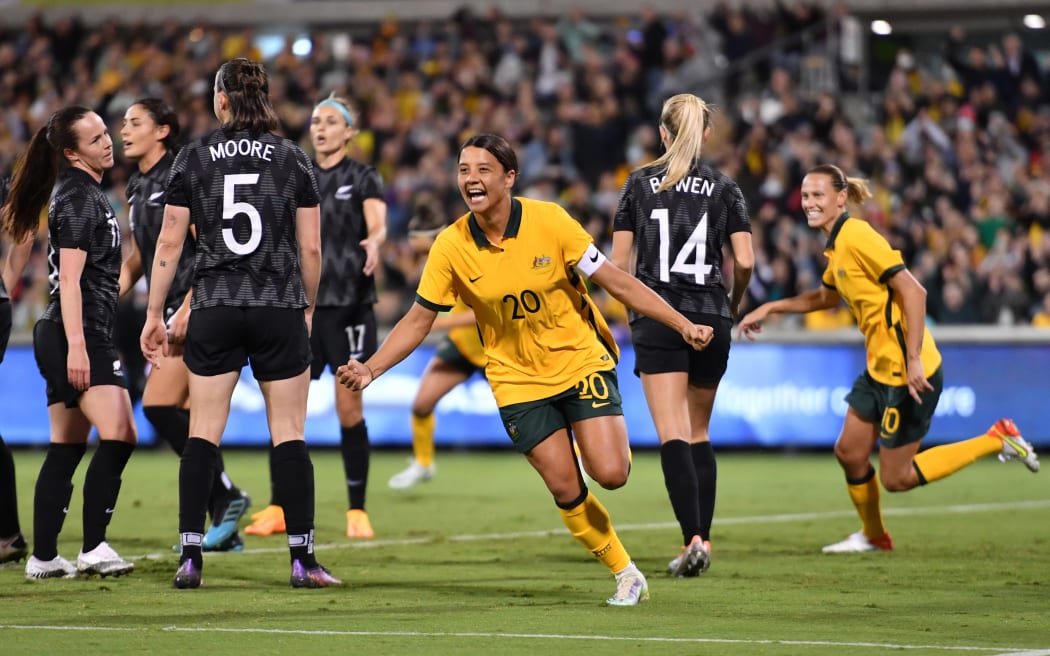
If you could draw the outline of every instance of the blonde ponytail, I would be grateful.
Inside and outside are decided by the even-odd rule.
[[[673,96],[665,101],[662,109],[660,123],[669,136],[671,142],[665,153],[651,163],[638,168],[657,166],[665,168],[666,172],[665,178],[657,190],[658,193],[674,187],[692,168],[695,162],[701,155],[705,132],[709,124],[710,111],[707,105],[700,97],[686,93]]]

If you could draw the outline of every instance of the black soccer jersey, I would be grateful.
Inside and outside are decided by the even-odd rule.
[[[722,248],[731,233],[751,230],[746,204],[737,184],[733,180],[704,164],[697,164],[672,188],[660,193],[655,193],[666,173],[662,167],[648,167],[631,173],[623,188],[614,221],[614,230],[633,231],[637,254],[635,275],[678,311],[716,314],[730,318],[729,303],[722,273]]]
[[[173,154],[167,153],[148,171],[142,174],[136,169],[129,179],[126,192],[129,206],[129,221],[132,234],[141,255],[143,270],[148,284],[151,278],[158,237],[162,226],[167,179],[174,159]],[[177,309],[182,303],[192,284],[196,243],[191,237],[187,237],[171,288],[165,303],[165,318],[170,310]]]
[[[376,303],[375,277],[363,273],[366,254],[360,243],[368,234],[363,208],[364,200],[372,198],[383,198],[383,181],[373,167],[345,158],[330,169],[323,169],[314,164],[321,200],[322,269],[317,298],[317,306],[347,306]]]
[[[167,185],[167,204],[189,208],[198,235],[192,309],[222,306],[247,307],[304,308],[307,302],[301,277],[296,234],[296,209],[318,206],[319,198],[312,165],[305,153],[293,142],[269,133],[255,134],[219,129],[183,148],[175,158]]]
[[[121,231],[113,207],[97,181],[85,171],[75,168],[69,168],[60,174],[48,213],[50,302],[41,318],[61,323],[60,290],[60,248],[84,250],[87,254],[80,280],[84,331],[100,334],[112,340],[114,329],[122,258]]]

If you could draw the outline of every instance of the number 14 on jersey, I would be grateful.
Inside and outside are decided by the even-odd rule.
[[[711,272],[711,265],[705,263],[708,214],[705,212],[685,243],[674,258],[673,264],[669,265],[671,244],[669,210],[665,208],[653,209],[650,218],[659,222],[659,249],[660,281],[670,282],[670,272],[693,276],[696,284],[703,285],[707,274]]]

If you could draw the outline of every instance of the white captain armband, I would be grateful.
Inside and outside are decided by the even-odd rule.
[[[599,250],[594,243],[591,243],[583,255],[576,264],[576,268],[587,277],[592,276],[594,272],[606,262],[606,258]]]

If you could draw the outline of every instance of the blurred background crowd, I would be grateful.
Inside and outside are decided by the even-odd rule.
[[[740,183],[752,212],[757,260],[748,302],[763,302],[814,288],[823,269],[823,236],[807,227],[800,208],[799,183],[807,168],[827,161],[870,181],[875,195],[859,212],[890,240],[928,290],[929,320],[941,324],[1050,325],[1050,66],[1025,47],[1031,38],[1022,31],[979,35],[953,27],[930,45],[868,48],[856,33],[868,31],[844,8],[802,2],[756,9],[704,4],[694,12],[665,15],[644,6],[631,16],[594,18],[579,9],[557,17],[509,18],[496,11],[461,10],[442,21],[387,20],[367,25],[313,28],[305,35],[262,39],[257,27],[231,29],[196,23],[122,24],[116,20],[89,26],[74,16],[0,28],[0,175],[7,177],[31,135],[61,105],[84,103],[108,119],[119,165],[103,179],[119,216],[126,217],[124,187],[131,167],[121,159],[118,129],[126,107],[138,97],[160,96],[179,110],[186,140],[214,128],[210,94],[215,70],[226,59],[242,55],[266,61],[284,133],[310,151],[308,127],[313,105],[333,91],[352,99],[360,114],[351,157],[375,165],[387,185],[389,236],[379,277],[381,322],[390,326],[411,302],[421,263],[407,244],[406,225],[418,213],[454,218],[465,212],[455,182],[456,148],[472,132],[492,131],[510,138],[520,157],[518,194],[560,202],[605,246],[620,188],[630,170],[659,155],[657,124],[660,105],[669,94],[688,90],[714,103],[715,119],[705,156]],[[46,231],[41,231],[34,258],[15,290],[15,330],[25,335],[47,302]],[[844,310],[792,319],[812,329],[850,325]],[[125,305],[131,344],[137,343],[134,321],[145,300],[141,292]]]

